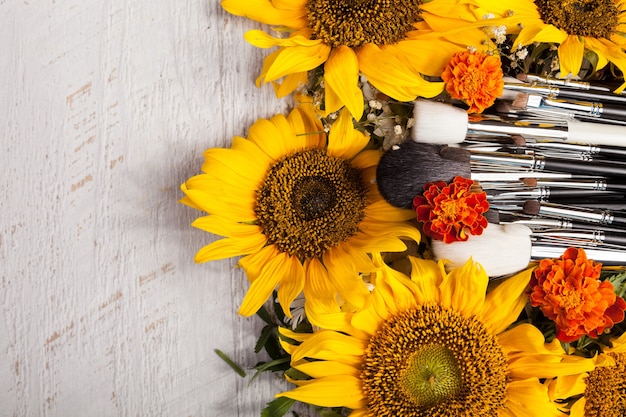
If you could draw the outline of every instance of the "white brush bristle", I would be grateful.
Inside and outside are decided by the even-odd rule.
[[[512,274],[522,270],[528,266],[531,256],[531,230],[526,226],[519,224],[507,224],[503,225],[490,223],[480,236],[470,236],[467,241],[450,243],[448,244],[434,239],[431,243],[435,259],[450,261],[445,268],[462,267],[470,257],[484,268],[488,276],[495,277]]]
[[[461,109],[448,104],[426,100],[418,99],[415,103],[413,114],[415,123],[412,129],[412,139],[417,142],[443,145],[448,144],[461,143],[465,138],[467,133],[468,121],[468,116],[466,112]]]

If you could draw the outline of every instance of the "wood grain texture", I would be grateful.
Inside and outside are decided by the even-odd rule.
[[[267,401],[287,386],[268,374],[251,383],[239,377],[213,351],[218,347],[246,368],[265,358],[252,352],[261,322],[255,318],[240,318],[236,312],[248,284],[233,260],[198,265],[193,262],[195,251],[216,238],[188,226],[200,213],[177,203],[180,183],[199,172],[204,149],[215,146],[228,146],[233,135],[244,135],[254,120],[287,110],[288,102],[276,100],[270,87],[254,87],[264,54],[243,41],[244,31],[257,27],[253,22],[227,15],[216,0],[72,0],[26,1],[0,0],[0,166],[3,174],[0,178],[0,416],[195,416],[257,417]]]

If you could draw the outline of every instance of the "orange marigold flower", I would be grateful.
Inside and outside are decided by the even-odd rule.
[[[472,180],[457,175],[449,185],[444,180],[425,184],[423,195],[414,197],[413,206],[416,212],[418,220],[424,222],[424,233],[434,239],[441,240],[447,243],[467,240],[470,234],[479,236],[488,223],[483,214],[490,208],[485,192],[477,191]]]
[[[614,324],[623,321],[626,302],[615,294],[613,286],[609,281],[599,281],[602,264],[588,259],[584,250],[575,248],[568,248],[560,258],[554,259],[543,259],[535,270],[530,282],[531,292],[530,299],[532,306],[539,306],[544,315],[553,320],[557,327],[557,338],[564,342],[571,342],[585,335],[597,337],[606,329],[610,329]]]
[[[496,98],[502,95],[504,84],[501,63],[499,56],[485,54],[478,51],[474,52],[466,51],[454,54],[441,75],[447,91],[453,99],[462,100],[469,106],[468,113],[480,113],[494,103]]]

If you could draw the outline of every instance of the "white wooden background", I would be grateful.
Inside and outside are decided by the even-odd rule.
[[[199,172],[204,149],[215,146],[228,146],[233,135],[245,135],[253,120],[286,110],[288,103],[276,99],[270,86],[258,90],[254,85],[266,51],[257,50],[243,41],[244,31],[260,27],[252,22],[226,14],[215,0],[0,0],[0,416],[172,416],[257,417],[267,401],[285,386],[269,373],[251,383],[239,377],[213,352],[218,347],[247,368],[264,358],[251,352],[262,321],[256,318],[241,318],[235,313],[247,285],[234,260],[198,265],[193,262],[195,251],[215,238],[188,226],[200,213],[178,203],[180,182]]]

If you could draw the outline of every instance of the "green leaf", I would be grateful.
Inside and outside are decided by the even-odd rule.
[[[269,338],[272,336],[274,326],[270,325],[268,325],[263,328],[260,336],[255,346],[254,351],[255,353],[259,353],[267,343]]]
[[[620,273],[612,275],[606,279],[613,285],[616,295],[620,297],[624,298],[626,294],[626,271]]]
[[[214,352],[225,362],[238,374],[242,377],[242,378],[246,376],[246,374],[244,370],[236,364],[224,353],[220,350],[218,349],[214,349]]]
[[[254,369],[258,370],[253,376],[250,381],[250,383],[256,378],[263,372],[268,371],[279,371],[288,369],[290,360],[290,356],[278,359],[256,365]]]
[[[285,415],[296,401],[292,399],[285,397],[279,397],[268,403],[266,407],[261,411],[261,417],[281,417]]]
[[[269,325],[274,325],[273,321],[270,314],[264,306],[260,306],[262,307],[255,313],[264,321]]]
[[[306,380],[311,379],[311,377],[304,373],[294,368],[288,368],[284,373],[284,375],[294,380]]]

